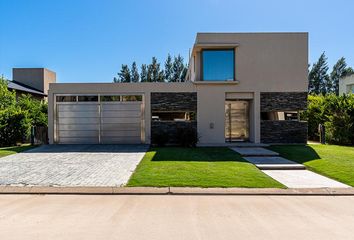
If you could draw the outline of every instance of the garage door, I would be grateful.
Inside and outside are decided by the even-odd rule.
[[[96,96],[57,96],[56,119],[56,142],[64,144],[114,144],[118,143],[125,144],[136,144],[142,142],[142,121],[143,117],[142,112],[142,95]]]

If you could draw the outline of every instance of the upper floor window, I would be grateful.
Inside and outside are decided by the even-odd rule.
[[[234,50],[233,49],[223,50],[210,49],[206,49],[202,51],[202,75],[204,81],[233,81],[235,78]]]

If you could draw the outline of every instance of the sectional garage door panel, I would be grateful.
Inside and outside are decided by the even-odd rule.
[[[101,103],[101,143],[141,143],[141,102],[123,102],[114,104],[110,103]]]
[[[97,112],[98,108],[98,105],[96,104],[78,104],[74,103],[72,104],[59,104],[58,107],[58,112]]]
[[[73,131],[78,130],[76,131],[91,130],[98,130],[98,128],[97,124],[68,124],[62,125],[64,124],[60,125],[59,124],[58,130],[61,131]]]
[[[138,137],[101,137],[101,143],[104,144],[137,144],[141,143],[141,141],[140,136]]]
[[[142,142],[141,136],[142,136],[142,101],[134,101],[128,102],[118,101],[116,102],[75,102],[57,103],[56,118],[56,128],[57,142],[65,144],[96,144],[100,143],[105,144],[138,144]]]
[[[64,137],[60,138],[60,144],[98,144],[99,142],[97,138],[83,138],[79,137],[77,138],[73,137],[65,138],[67,137]]]
[[[99,108],[98,104],[85,104],[76,103],[72,104],[58,104],[57,121],[58,130],[57,133],[59,137],[59,143],[70,144],[78,143],[91,144],[99,143]]]
[[[107,123],[102,125],[101,128],[102,131],[113,131],[130,130],[140,130],[141,128],[141,124],[140,122],[138,123],[123,123],[111,124],[107,124]]]

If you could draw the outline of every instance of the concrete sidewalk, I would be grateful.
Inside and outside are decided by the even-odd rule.
[[[246,239],[250,240],[261,239],[273,240],[284,239],[288,240],[337,239],[345,240],[353,239],[354,233],[354,197],[313,196],[309,197],[297,196],[185,196],[166,195],[162,196],[103,196],[39,195],[0,195],[0,239],[7,240],[64,240],[75,240],[79,239],[90,240],[104,239],[131,240],[149,239],[158,240],[194,240],[198,239],[207,240],[221,239],[225,240]]]

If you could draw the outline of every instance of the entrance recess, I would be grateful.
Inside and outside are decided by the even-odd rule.
[[[245,100],[226,100],[225,105],[225,142],[242,141],[249,141],[249,101]]]

